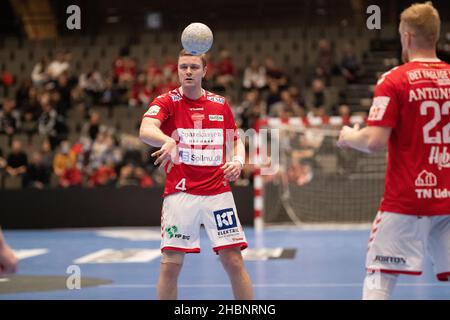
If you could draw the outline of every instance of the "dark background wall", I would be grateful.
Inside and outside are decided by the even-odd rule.
[[[160,226],[160,215],[163,198],[161,197],[163,190],[159,188],[149,189],[144,189],[133,187],[126,187],[118,189],[71,189],[35,190],[29,189],[17,191],[13,190],[0,190],[0,225],[6,229],[70,228],[93,227],[131,226]],[[240,187],[233,190],[238,213],[242,224],[249,225],[253,223],[253,187]]]

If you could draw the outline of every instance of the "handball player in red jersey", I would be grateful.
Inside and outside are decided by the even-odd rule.
[[[183,264],[185,253],[200,253],[200,227],[202,223],[212,243],[212,248],[219,256],[222,264],[230,279],[234,297],[238,299],[253,299],[251,279],[245,269],[241,251],[247,247],[247,241],[239,220],[230,186],[230,182],[238,178],[244,164],[245,148],[238,136],[232,112],[226,100],[222,97],[202,89],[202,78],[207,74],[205,55],[192,55],[183,50],[179,54],[178,62],[179,88],[157,97],[150,105],[142,120],[140,131],[140,139],[150,146],[161,147],[153,156],[157,157],[155,162],[165,169],[167,174],[161,220],[162,239],[161,244],[162,253],[160,275],[157,286],[157,295],[159,299],[177,299],[177,280]]]
[[[439,38],[440,28],[440,16],[430,1],[422,4],[413,4],[401,13],[399,29],[404,64],[392,69],[381,76],[376,86],[367,124],[364,129],[344,127],[341,132],[338,145],[344,148],[350,148],[369,153],[380,151],[388,145],[388,162],[385,180],[385,191],[380,208],[372,227],[366,261],[367,274],[364,284],[363,299],[389,299],[399,274],[418,275],[422,273],[426,255],[429,254],[438,280],[448,281],[450,276],[450,65],[439,60],[436,55],[436,44]]]

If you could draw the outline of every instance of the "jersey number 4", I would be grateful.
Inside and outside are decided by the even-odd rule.
[[[175,187],[175,189],[183,191],[187,190],[186,189],[186,178],[182,178]]]
[[[427,115],[429,109],[433,109],[434,113],[433,119],[428,122],[423,128],[424,142],[428,144],[442,144],[442,140],[444,144],[450,143],[450,122],[443,127],[442,132],[437,132],[433,137],[430,133],[434,128],[442,119],[441,115],[450,115],[450,101],[445,102],[442,106],[442,112],[440,106],[438,102],[432,101],[424,101],[420,107],[420,115]]]

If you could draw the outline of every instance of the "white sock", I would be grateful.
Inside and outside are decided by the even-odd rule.
[[[365,277],[363,291],[363,300],[388,300],[395,286],[398,276],[397,274],[389,274],[381,272],[368,272]]]

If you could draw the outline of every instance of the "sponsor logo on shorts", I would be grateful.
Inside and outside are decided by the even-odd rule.
[[[176,239],[189,240],[190,238],[190,236],[189,235],[185,235],[178,233],[178,230],[177,226],[173,225],[175,226],[167,227],[165,229],[166,234],[169,236],[169,239],[176,238]]]
[[[402,257],[398,257],[386,256],[377,255],[374,260],[382,263],[395,264],[406,264],[406,259]]]
[[[219,237],[230,236],[234,235],[234,236],[240,232],[237,226],[237,222],[236,215],[234,212],[233,208],[226,208],[228,209],[219,210],[213,212],[215,219],[217,227]]]

